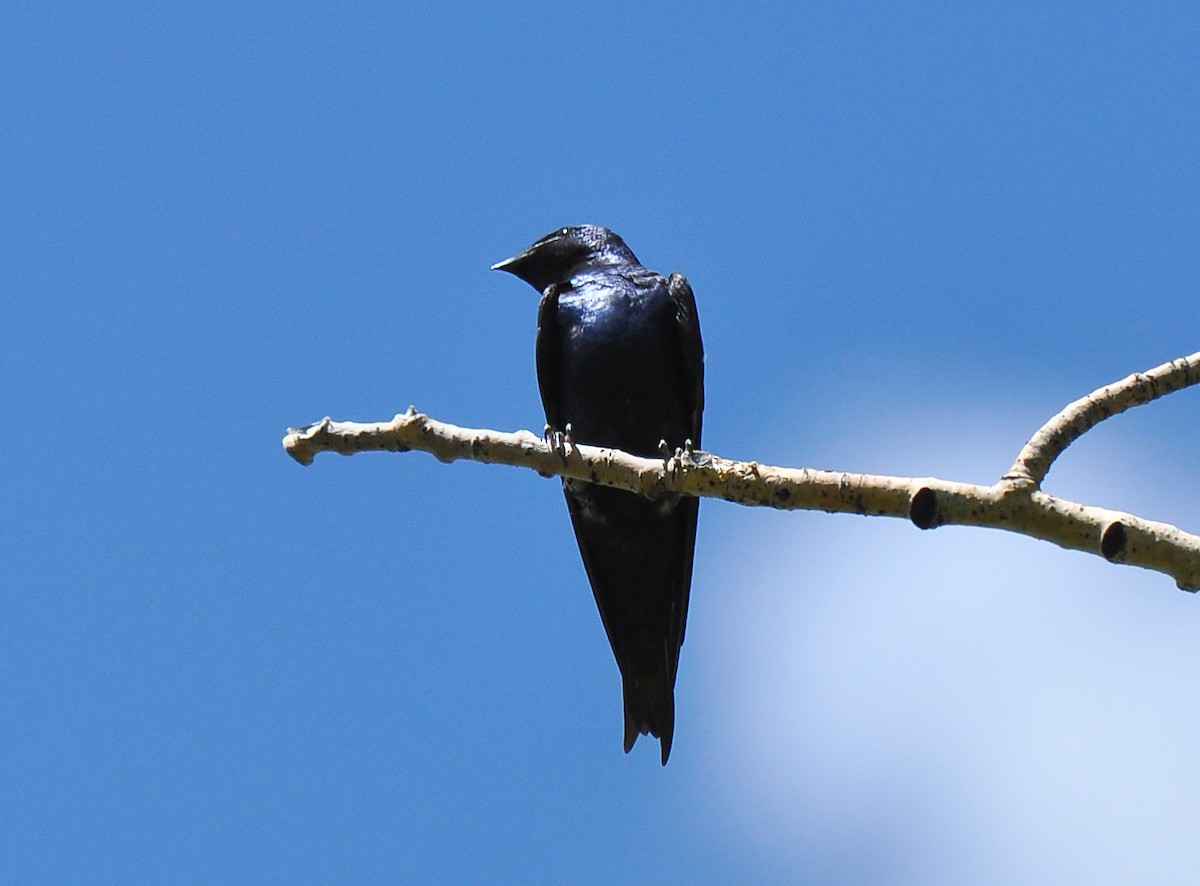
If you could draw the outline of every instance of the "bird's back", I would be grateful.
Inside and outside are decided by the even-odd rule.
[[[554,334],[556,372],[540,381],[549,419],[571,424],[574,442],[620,449],[637,455],[657,456],[661,440],[673,449],[690,440],[699,446],[698,412],[689,393],[695,385],[679,352],[679,317],[666,279],[640,267],[627,272],[608,271],[574,277],[571,288],[557,296],[557,316],[545,334]],[[576,538],[608,638],[623,678],[626,752],[640,734],[649,733],[661,739],[664,764],[670,749],[674,725],[673,691],[686,620],[698,506],[696,498],[673,496],[653,500],[620,490],[568,479],[563,486]]]
[[[661,439],[676,447],[693,435],[687,405],[678,396],[683,368],[671,350],[672,337],[676,335],[674,310],[665,278],[640,268],[637,275],[609,272],[576,279],[573,288],[559,297],[560,377],[552,382],[556,390],[542,393],[557,399],[579,442],[615,448],[642,456],[656,456]]]

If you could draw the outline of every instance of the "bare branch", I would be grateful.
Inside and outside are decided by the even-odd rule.
[[[1181,389],[1200,383],[1200,352],[1161,365],[1144,373],[1136,373],[1099,389],[1069,405],[1038,430],[1021,451],[1005,479],[1040,488],[1053,462],[1072,443],[1103,420]]]
[[[1149,521],[1135,516],[1055,498],[1032,488],[1028,481],[1005,479],[990,487],[926,478],[905,478],[775,467],[729,460],[698,452],[664,461],[586,445],[570,446],[565,458],[528,430],[511,433],[462,428],[438,422],[412,409],[387,423],[361,424],[325,419],[305,429],[289,431],[283,442],[286,450],[301,464],[310,464],[318,452],[331,451],[347,455],[364,451],[425,451],[446,462],[464,459],[533,469],[544,476],[561,476],[619,488],[651,497],[673,494],[718,498],[745,505],[907,518],[922,529],[953,524],[1003,529],[1170,575],[1183,590],[1200,590],[1200,538],[1167,524]]]

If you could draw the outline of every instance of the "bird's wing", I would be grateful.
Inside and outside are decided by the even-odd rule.
[[[674,272],[669,279],[669,290],[676,314],[676,346],[679,350],[681,389],[678,394],[688,406],[690,421],[690,438],[696,449],[701,446],[702,418],[704,403],[704,362],[702,338],[694,295],[690,285],[682,274]],[[674,646],[669,655],[673,683],[678,663],[678,650],[684,640],[692,574],[699,502],[697,497],[684,497],[679,500],[676,524],[679,535],[677,549],[679,558],[677,568],[678,590],[673,599],[677,608],[672,612],[671,623],[674,635]]]
[[[688,402],[691,427],[690,438],[697,449],[701,446],[702,416],[704,405],[704,355],[698,313],[692,288],[682,273],[674,272],[669,279],[669,291],[676,313],[677,344],[680,354],[684,389],[679,394]]]
[[[559,331],[559,297],[562,291],[571,289],[569,284],[552,284],[545,289],[539,304],[536,344],[536,364],[539,387],[547,422],[555,432],[564,430],[564,422],[562,398],[562,376],[561,369],[562,349]]]

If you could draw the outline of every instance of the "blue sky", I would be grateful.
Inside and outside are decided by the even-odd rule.
[[[379,421],[411,405],[459,425],[541,429],[533,359],[536,295],[488,267],[559,225],[594,221],[619,231],[649,267],[687,272],[697,294],[707,352],[706,449],[763,462],[990,482],[1007,468],[1025,438],[1062,405],[1106,382],[1197,350],[1195,295],[1200,224],[1200,13],[1188,5],[778,4],[740,13],[725,5],[342,7],[255,4],[11,6],[1,13],[0,384],[8,432],[0,484],[4,573],[0,633],[0,874],[6,882],[164,881],[505,882],[732,881],[842,883],[1181,882],[1200,871],[1196,691],[1200,678],[1200,604],[1165,579],[1021,538],[953,527],[925,534],[899,522],[703,505],[674,751],[665,770],[649,741],[622,755],[619,680],[582,572],[557,484],[523,471],[387,454],[293,464],[278,445],[284,429],[324,417]],[[1054,466],[1048,490],[1198,530],[1197,392],[1189,391],[1104,424]]]

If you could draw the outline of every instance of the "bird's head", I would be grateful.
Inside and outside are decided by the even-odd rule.
[[[550,285],[568,281],[575,274],[589,268],[630,262],[637,264],[637,259],[619,235],[603,227],[592,225],[583,225],[559,229],[541,238],[520,254],[493,265],[491,269],[506,271],[525,281],[540,292]]]

